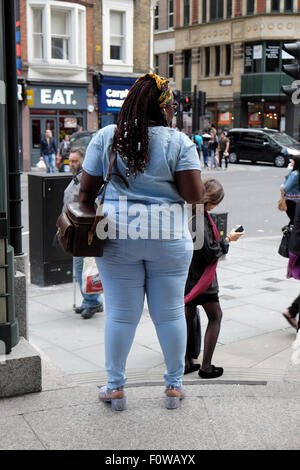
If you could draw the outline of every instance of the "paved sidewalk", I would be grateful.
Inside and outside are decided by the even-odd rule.
[[[112,412],[109,406],[97,402],[97,385],[103,385],[106,379],[103,344],[105,313],[97,313],[91,320],[83,320],[72,311],[73,300],[72,285],[43,288],[29,285],[29,330],[31,343],[41,350],[43,361],[43,393],[0,400],[0,449],[108,449],[112,450],[133,449],[153,450],[240,449],[299,449],[300,401],[300,367],[291,364],[290,360],[295,332],[282,317],[281,313],[299,293],[299,282],[285,278],[287,261],[276,254],[279,238],[268,237],[257,239],[242,239],[231,247],[229,255],[219,263],[218,272],[223,312],[223,321],[219,340],[214,357],[214,364],[225,367],[224,375],[216,381],[201,380],[196,373],[184,377],[186,397],[177,411],[164,409],[163,384],[163,358],[146,305],[128,362],[127,411],[120,413]],[[206,324],[204,312],[200,312],[203,332]]]

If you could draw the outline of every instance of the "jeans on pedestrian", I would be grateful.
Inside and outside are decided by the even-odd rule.
[[[149,313],[154,324],[164,356],[167,370],[164,375],[166,385],[180,386],[184,368],[184,361],[186,346],[186,323],[184,309],[184,292],[187,275],[193,252],[191,238],[174,240],[126,239],[107,240],[104,251],[103,257],[96,259],[106,298],[106,314],[105,337],[106,368],[108,376],[108,387],[113,389],[124,385],[126,381],[125,371],[126,361],[134,339],[136,329],[141,317],[144,307],[146,293]]]
[[[84,257],[73,257],[74,264],[73,262],[73,264],[75,272],[75,276],[80,288],[80,289],[83,299],[81,307],[83,308],[87,308],[94,307],[100,305],[103,303],[102,296],[101,294],[85,294],[82,289],[82,275],[83,269]]]
[[[209,150],[207,148],[203,148],[203,154],[204,166],[208,167],[209,159]]]
[[[54,154],[50,154],[48,155],[44,155],[44,158],[43,156],[46,165],[46,169],[47,173],[50,173],[50,169],[53,174],[55,171],[55,156]]]
[[[210,149],[211,163],[211,168],[216,167],[217,167],[215,160],[215,151],[213,148],[211,151]]]

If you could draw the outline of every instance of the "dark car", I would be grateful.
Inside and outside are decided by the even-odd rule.
[[[295,155],[300,155],[300,145],[295,139],[284,133],[269,129],[240,129],[231,129],[227,135],[230,140],[229,157],[229,161],[232,163],[236,163],[240,160],[249,160],[253,162],[269,162],[278,167],[283,167],[288,166],[290,159]]]
[[[77,132],[71,135],[70,140],[70,145],[71,149],[77,147],[82,147],[86,149],[93,136],[94,136],[97,131],[98,130],[85,130],[87,131],[83,131]]]

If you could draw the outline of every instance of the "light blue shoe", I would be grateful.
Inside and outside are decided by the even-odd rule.
[[[111,389],[106,386],[104,386],[99,388],[99,400],[103,402],[110,403],[111,403],[111,406],[112,410],[117,411],[121,411],[126,410],[126,398],[124,390],[124,387],[119,387],[115,389]]]
[[[165,392],[166,396],[165,405],[167,409],[175,409],[179,407],[180,401],[184,398],[184,394],[183,387],[181,386],[177,387],[170,385],[168,387],[167,385]]]

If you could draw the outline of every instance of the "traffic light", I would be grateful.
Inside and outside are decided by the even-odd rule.
[[[183,98],[183,109],[185,112],[189,112],[191,108],[192,105],[191,98],[189,95],[185,94]]]
[[[203,116],[205,114],[206,98],[206,92],[200,91],[199,90],[198,97],[198,108],[199,116]]]
[[[287,96],[292,97],[296,91],[300,89],[300,82],[298,83],[300,79],[300,41],[297,41],[293,43],[285,43],[283,46],[283,50],[289,54],[289,55],[294,57],[295,59],[294,63],[288,64],[282,66],[282,71],[291,77],[296,80],[290,85],[285,85],[281,87],[281,91],[287,95]]]
[[[179,105],[181,98],[181,92],[178,90],[174,90],[173,93],[174,102],[177,102]]]

